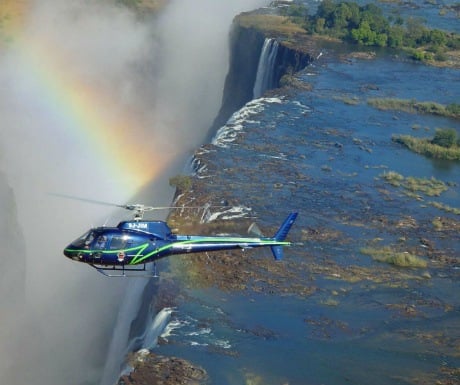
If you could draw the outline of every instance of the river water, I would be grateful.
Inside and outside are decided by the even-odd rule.
[[[262,228],[275,228],[290,211],[299,211],[299,217],[290,234],[291,241],[303,243],[286,250],[284,264],[297,269],[295,275],[275,280],[269,272],[259,277],[262,284],[248,285],[242,290],[222,290],[212,286],[189,284],[173,311],[161,345],[153,350],[158,354],[184,357],[206,369],[213,384],[405,384],[460,384],[460,311],[459,216],[448,209],[460,208],[460,163],[440,162],[413,153],[391,140],[393,134],[407,134],[420,137],[433,136],[436,128],[454,128],[460,133],[458,121],[432,116],[393,111],[380,111],[367,104],[369,98],[398,98],[447,104],[460,101],[459,70],[435,68],[393,58],[387,54],[379,54],[372,60],[338,59],[335,51],[325,49],[321,58],[297,76],[306,88],[276,90],[266,97],[250,102],[219,131],[213,143],[197,151],[196,158],[199,169],[195,181],[201,181],[200,193],[214,203],[225,201],[247,208],[246,216],[255,217]],[[404,187],[391,185],[383,178],[390,170],[407,177],[442,180],[448,188],[438,196],[430,196],[421,191],[411,194]],[[425,268],[403,268],[376,261],[362,251],[365,247],[386,248],[417,255],[428,264]],[[269,258],[269,252],[253,251],[249,254],[257,259]],[[436,217],[451,225],[438,230],[434,224]],[[182,279],[172,270],[172,281]]]

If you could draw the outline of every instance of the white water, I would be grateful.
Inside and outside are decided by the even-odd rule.
[[[150,311],[149,318],[152,320],[150,325],[148,325],[143,336],[141,337],[142,341],[142,348],[137,351],[137,356],[142,358],[150,353],[149,352],[157,346],[158,338],[167,327],[173,311],[173,308],[163,308],[155,317]],[[110,368],[114,372],[120,372],[119,377],[129,374],[134,368],[128,363],[124,363],[122,368]],[[134,339],[127,344],[126,354],[133,351],[136,345],[140,342]],[[119,320],[119,324],[123,324],[123,320]]]
[[[239,133],[243,128],[243,123],[248,122],[258,122],[252,119],[264,110],[266,104],[278,103],[278,104],[283,102],[281,98],[273,97],[275,98],[261,98],[249,101],[239,110],[234,113],[233,114],[225,125],[220,128],[212,140],[213,145],[223,148],[227,147],[237,139]],[[203,171],[207,171],[204,168]]]
[[[155,317],[152,323],[149,328],[147,328],[144,338],[142,348],[150,350],[157,345],[158,337],[162,334],[166,327],[170,319],[171,315],[174,310],[173,308],[163,308]]]
[[[259,60],[256,78],[253,90],[253,99],[260,98],[264,92],[273,86],[273,69],[276,58],[277,53],[279,44],[276,39],[272,39],[266,38],[264,42]]]
[[[129,325],[138,313],[142,302],[142,296],[146,283],[144,279],[131,279],[128,283],[121,305],[114,328],[101,382],[103,384],[112,384],[116,380],[117,374],[123,372],[123,358],[134,349],[132,344],[136,341],[130,341],[129,337],[130,329]]]

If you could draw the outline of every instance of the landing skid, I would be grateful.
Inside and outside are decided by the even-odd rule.
[[[124,265],[115,265],[109,266],[103,265],[91,264],[90,266],[96,269],[100,273],[105,276],[110,277],[117,277],[140,278],[158,278],[156,263],[157,262],[153,262],[153,271],[147,270],[147,264],[139,265],[143,267],[136,266]]]

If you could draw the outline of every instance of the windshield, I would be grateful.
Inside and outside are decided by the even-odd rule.
[[[94,239],[95,236],[93,231],[88,231],[80,237],[74,241],[72,242],[72,246],[73,246],[77,248],[88,248],[90,244]]]

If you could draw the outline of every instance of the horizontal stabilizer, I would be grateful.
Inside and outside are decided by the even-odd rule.
[[[258,237],[263,237],[263,233],[262,232],[256,223],[252,223],[248,229],[248,234],[257,236]]]

